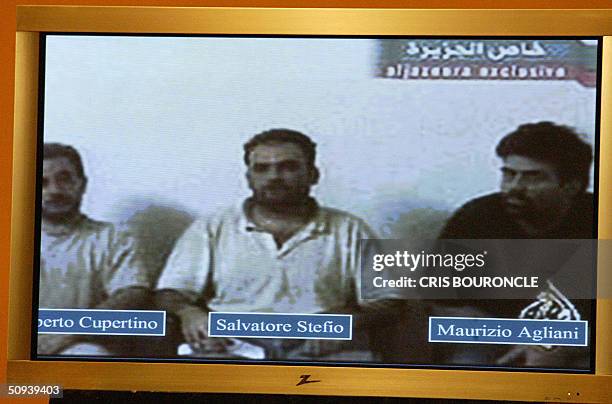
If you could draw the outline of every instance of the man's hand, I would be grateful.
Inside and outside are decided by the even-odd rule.
[[[195,351],[220,353],[225,352],[228,341],[224,338],[208,338],[208,314],[200,308],[193,306],[187,306],[177,313],[181,320],[181,329],[186,341]]]
[[[203,341],[207,339],[208,315],[206,312],[195,306],[189,306],[184,308],[177,313],[181,321],[181,330],[186,341],[194,350],[200,350],[201,344]]]
[[[57,354],[64,350],[77,341],[76,337],[72,335],[60,334],[47,334],[43,335],[39,335],[37,343],[37,353],[40,355],[48,355]]]
[[[537,346],[532,346],[520,345],[512,348],[504,355],[496,361],[496,364],[501,365],[533,367],[560,367],[565,366],[568,359],[567,355],[569,352],[558,349],[550,351]]]

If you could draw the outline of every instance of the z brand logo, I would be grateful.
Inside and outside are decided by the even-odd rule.
[[[309,379],[311,375],[301,375],[300,377],[300,381],[295,385],[297,386],[304,385],[304,384],[321,382],[321,380],[309,380]]]

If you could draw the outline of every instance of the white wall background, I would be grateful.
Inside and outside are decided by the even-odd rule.
[[[330,39],[278,39],[49,36],[47,40],[45,103],[45,141],[67,143],[81,151],[90,181],[82,210],[99,220],[122,221],[154,204],[200,215],[233,204],[250,194],[245,182],[242,146],[252,135],[271,128],[285,127],[305,132],[318,143],[318,164],[323,174],[314,194],[323,204],[346,210],[364,218],[383,235],[390,236],[388,225],[399,216],[419,207],[451,211],[475,196],[497,190],[499,164],[493,150],[501,137],[523,123],[547,120],[574,127],[594,139],[596,91],[574,82],[496,81],[408,81],[372,78],[376,42],[368,40]]]

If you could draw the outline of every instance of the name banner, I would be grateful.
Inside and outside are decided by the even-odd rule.
[[[78,309],[39,309],[38,324],[38,334],[67,334],[90,335],[122,335],[145,336],[165,336],[166,318],[166,311],[126,310]]]
[[[322,314],[297,314],[275,313],[242,313],[210,312],[208,328],[210,337],[237,337],[303,339],[321,339],[352,340],[352,315]]]
[[[429,317],[429,342],[464,343],[479,344],[513,344],[559,346],[587,346],[588,326],[587,321],[571,320],[547,320],[525,319],[442,317]]]

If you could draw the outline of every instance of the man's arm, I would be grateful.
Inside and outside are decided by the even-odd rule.
[[[60,354],[63,350],[67,348],[79,340],[78,338],[79,336],[64,334],[45,334],[37,336],[37,355],[55,355]]]
[[[188,344],[196,350],[205,351],[221,352],[225,349],[224,339],[216,338],[208,338],[208,311],[194,303],[192,299],[180,292],[170,289],[164,289],[157,292],[155,298],[155,303],[157,307],[174,315],[179,319],[183,336]]]
[[[103,292],[93,304],[92,308],[108,310],[145,310],[151,308],[151,290],[152,284],[148,268],[144,266],[138,251],[137,242],[127,227],[111,225],[105,231],[106,238],[98,244],[96,253],[99,257],[99,269],[97,281],[99,286]],[[131,353],[136,346],[143,347],[142,340],[133,341],[132,337],[126,337],[97,335],[79,339],[102,345],[110,351],[117,354]]]
[[[474,223],[471,219],[470,214],[464,205],[458,210],[448,219],[438,237],[438,239],[469,239],[474,237],[470,229],[474,230]]]
[[[149,289],[141,286],[131,286],[124,288],[118,290],[94,308],[99,309],[118,310],[125,309],[143,309],[151,306],[151,293]]]
[[[362,257],[360,240],[368,239],[372,240],[378,238],[365,222],[359,221],[352,230],[354,232],[348,237],[353,243],[349,249],[351,265],[351,273],[346,275],[351,277],[352,290],[350,294],[352,298],[348,301],[342,302],[337,306],[326,309],[324,313],[335,314],[352,314],[353,330],[365,332],[376,327],[384,327],[396,321],[400,310],[406,305],[401,297],[390,293],[383,295],[379,294],[375,299],[367,300],[361,298],[361,263]],[[301,348],[303,355],[321,356],[351,348],[352,341],[332,340],[318,340],[314,339],[305,341]],[[369,244],[370,248],[376,248],[376,244]]]
[[[97,303],[96,308],[105,309],[144,309],[150,301],[149,291],[152,287],[151,275],[143,263],[138,249],[136,240],[126,228],[118,228],[114,226],[109,229],[108,247],[102,251],[106,257],[102,264],[101,271],[102,284],[107,296],[104,301]]]
[[[397,312],[404,307],[404,301],[399,299],[383,299],[379,300],[364,301],[357,307],[340,307],[325,311],[331,314],[352,314],[353,318],[353,328],[360,330],[368,329],[374,326],[383,326],[392,323],[397,317]]]
[[[199,350],[212,340],[219,340],[207,338],[208,311],[196,303],[208,285],[211,267],[210,254],[213,244],[209,230],[209,223],[207,219],[199,219],[192,224],[178,240],[168,259],[157,283],[155,299],[156,306],[177,317],[181,324],[181,330],[185,339],[194,349]]]
[[[141,287],[129,287],[117,291],[111,296],[96,306],[95,309],[103,309],[116,310],[134,308],[144,308],[149,306],[150,300],[150,293],[148,289]],[[50,355],[59,354],[64,350],[76,343],[83,341],[100,342],[100,337],[90,337],[75,335],[53,334],[47,335],[38,335],[37,352],[40,355]]]
[[[397,299],[384,299],[361,304],[359,307],[340,307],[336,309],[325,310],[328,314],[351,314],[353,317],[353,330],[365,331],[370,330],[374,327],[384,327],[392,323],[397,320],[399,311],[404,307],[404,302]],[[300,350],[303,355],[316,356],[322,356],[341,351],[351,344],[351,341],[337,340],[306,340],[302,345]]]
[[[117,310],[128,309],[142,309],[149,306],[150,300],[150,293],[148,289],[141,287],[130,287],[121,289],[95,307],[97,309]],[[87,341],[96,342],[100,342],[100,336],[88,337],[80,335],[54,334],[47,335],[38,335],[37,351],[39,355],[54,355],[59,353],[78,342]]]

